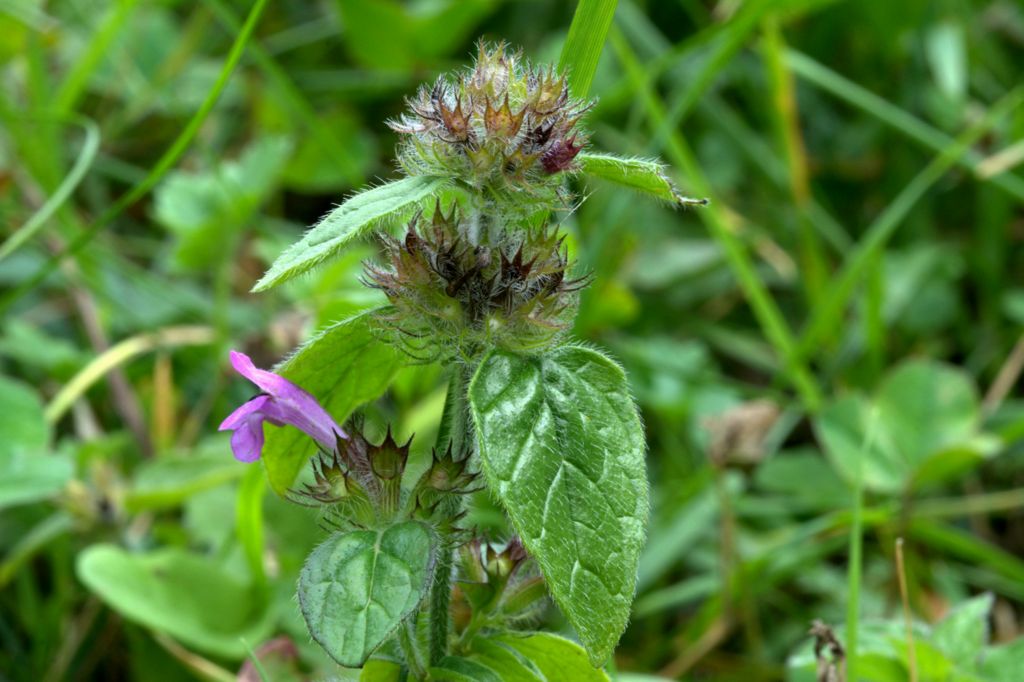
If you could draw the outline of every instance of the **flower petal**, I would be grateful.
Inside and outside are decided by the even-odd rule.
[[[275,397],[283,397],[295,390],[301,390],[286,379],[272,372],[257,368],[249,357],[243,353],[232,350],[229,355],[233,367],[243,376],[255,384],[262,390]]]
[[[264,439],[262,418],[256,415],[252,415],[237,427],[233,433],[231,439],[231,445],[234,456],[238,461],[249,463],[257,461],[261,457]]]
[[[240,406],[226,418],[222,422],[218,428],[219,431],[238,429],[247,419],[251,415],[263,411],[271,397],[264,395],[259,395]]]
[[[290,424],[300,429],[319,443],[323,448],[334,449],[338,437],[348,438],[341,428],[312,395],[278,374],[257,368],[248,356],[238,351],[231,351],[230,357],[233,367],[241,374],[269,394],[259,404],[240,414],[242,407],[224,421],[222,428],[232,428],[237,420],[256,411],[263,412],[267,420],[277,425]]]

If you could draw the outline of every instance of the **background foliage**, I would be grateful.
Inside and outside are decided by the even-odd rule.
[[[1024,193],[1020,64],[1024,62],[1024,10],[1012,0],[909,2],[817,0],[621,0],[590,92],[601,99],[587,120],[597,147],[619,154],[663,157],[685,194],[712,199],[707,209],[673,210],[595,182],[576,211],[562,217],[582,267],[595,274],[574,332],[622,359],[645,419],[654,510],[631,624],[615,656],[622,678],[815,679],[808,627],[814,618],[836,627],[863,679],[1010,680],[1022,669],[1021,619],[1024,614],[1024,403],[1016,389],[1022,364]],[[553,0],[449,0],[250,3],[13,0],[0,5],[0,369],[0,680],[234,679],[322,677],[332,669],[305,632],[293,595],[302,559],[324,535],[309,512],[282,502],[265,484],[262,470],[238,465],[214,427],[250,390],[227,371],[227,349],[243,348],[266,367],[325,325],[382,302],[357,281],[377,246],[367,241],[327,267],[262,295],[247,294],[272,259],[341,198],[366,183],[394,176],[394,136],[384,125],[419,83],[466,61],[477,36],[507,40],[538,61],[558,61],[574,5]],[[400,369],[389,393],[365,411],[370,430],[392,421],[400,437],[415,433],[420,466],[439,418],[445,390],[436,366]],[[508,531],[492,502],[480,496],[472,522],[498,537]],[[900,575],[915,622],[909,637],[901,614]],[[566,628],[550,608],[545,627]]]

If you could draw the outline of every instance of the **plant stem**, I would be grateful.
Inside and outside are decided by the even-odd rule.
[[[417,679],[425,679],[427,675],[421,656],[421,652],[417,647],[413,637],[410,633],[408,624],[402,624],[398,630],[398,638],[400,646],[405,656],[407,666],[411,674]]]
[[[868,415],[868,421],[861,450],[858,454],[854,485],[849,547],[848,580],[848,597],[846,627],[846,682],[857,682],[857,654],[859,618],[859,593],[861,580],[863,537],[863,462],[873,444],[878,416],[877,411],[873,410]]]
[[[446,539],[442,538],[442,549],[438,557],[431,589],[429,608],[429,663],[434,664],[447,654],[450,618],[449,613],[452,585],[453,552]],[[456,458],[463,456],[469,446],[468,432],[469,426],[467,396],[470,367],[457,366],[453,371],[445,401],[436,447],[439,451],[450,447]],[[456,515],[459,509],[452,509],[452,516]]]
[[[854,486],[849,548],[848,579],[848,598],[846,622],[846,679],[850,682],[857,682],[857,634],[859,619],[859,594],[861,578],[862,537],[863,515],[863,499],[861,465],[858,463],[856,480]]]

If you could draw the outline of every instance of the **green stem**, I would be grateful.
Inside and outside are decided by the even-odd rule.
[[[849,546],[848,581],[848,597],[846,627],[846,682],[857,682],[857,658],[859,615],[859,595],[861,580],[863,540],[863,462],[873,444],[878,416],[873,410],[869,415],[862,447],[857,459],[853,494],[852,511]]]
[[[407,666],[411,674],[417,679],[427,679],[427,673],[423,662],[421,658],[421,652],[414,640],[414,635],[410,633],[410,628],[408,622],[399,627],[398,632],[398,637],[400,646],[405,656]]]
[[[456,457],[460,456],[467,446],[466,439],[469,429],[467,393],[470,371],[468,367],[458,367],[452,373],[443,409],[440,427],[435,447],[439,450],[450,445]]]
[[[859,594],[861,578],[862,537],[863,515],[863,496],[860,464],[858,464],[856,481],[854,487],[849,547],[848,582],[848,598],[846,622],[846,679],[850,682],[857,682],[857,640],[859,617]]]
[[[450,622],[450,604],[452,585],[453,554],[446,538],[442,538],[442,550],[438,557],[431,589],[429,608],[429,658],[431,664],[435,664],[447,654]],[[470,368],[459,366],[453,371],[446,397],[436,446],[438,450],[451,447],[456,457],[462,456],[468,448],[469,425],[467,396]],[[456,515],[459,510],[454,508],[451,514]]]

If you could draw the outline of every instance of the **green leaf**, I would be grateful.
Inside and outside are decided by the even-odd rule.
[[[465,44],[482,18],[491,12],[497,4],[494,0],[433,0],[429,2],[412,4],[390,0],[375,0],[369,3],[362,0],[335,0],[348,37],[344,45],[357,61],[367,66],[394,73],[408,73],[424,65],[425,60],[431,60],[450,53],[453,48]]]
[[[402,678],[402,666],[394,662],[374,659],[367,661],[360,672],[359,682],[399,682]]]
[[[525,635],[512,633],[500,635],[491,640],[520,654],[532,663],[546,680],[570,679],[579,682],[607,682],[608,676],[604,671],[590,666],[586,653],[577,643],[553,634],[541,632]]]
[[[472,642],[470,659],[478,662],[493,670],[498,671],[503,682],[544,682],[545,679],[532,663],[518,652],[512,649],[504,647],[485,637],[478,637]],[[559,679],[574,679],[570,675]]]
[[[610,181],[667,202],[678,204],[705,204],[704,200],[690,199],[680,196],[665,171],[664,165],[657,161],[638,158],[621,158],[610,154],[580,153],[576,159],[584,173],[590,176]]]
[[[905,462],[890,444],[877,416],[872,416],[871,403],[862,396],[852,395],[841,398],[826,406],[814,421],[814,428],[828,458],[837,471],[849,484],[858,479],[856,467],[860,467],[861,479],[865,488],[881,492],[895,493],[900,491],[908,474]],[[874,436],[868,443],[867,433],[870,427],[875,429]],[[868,426],[873,417],[876,421],[873,427]]]
[[[3,436],[0,440],[0,457],[7,458],[18,452],[35,452],[46,450],[50,439],[50,430],[44,417],[44,410],[38,395],[29,385],[0,376],[0,432]]]
[[[225,239],[241,230],[254,211],[265,201],[283,169],[291,150],[290,142],[284,137],[267,137],[251,144],[237,160],[223,162],[210,171],[200,173],[177,171],[171,172],[155,192],[155,218],[175,236],[175,245],[171,257],[176,266],[193,270],[208,268],[232,255],[224,249]]]
[[[448,179],[432,176],[413,176],[379,186],[355,195],[330,212],[305,234],[301,240],[290,247],[281,255],[253,288],[253,292],[264,291],[311,270],[326,260],[336,255],[351,242],[377,226],[398,221],[411,215],[448,183]]]
[[[939,623],[933,628],[932,641],[950,661],[954,661],[959,668],[965,671],[973,671],[989,641],[988,617],[994,602],[993,594],[987,593],[973,598],[958,605]]]
[[[233,659],[242,659],[247,653],[243,640],[256,643],[270,634],[272,614],[260,605],[261,601],[246,582],[209,560],[177,548],[162,549],[148,554],[132,554],[115,545],[92,545],[79,555],[76,568],[79,579],[108,605],[130,620],[168,634],[201,651]]]
[[[615,12],[617,0],[579,0],[559,62],[559,71],[568,72],[570,77],[569,84],[574,97],[584,98],[588,95]]]
[[[378,310],[365,312],[326,328],[304,345],[292,356],[274,370],[312,394],[339,423],[343,423],[355,408],[364,403],[375,399],[385,392],[398,369],[405,364],[405,356],[392,346],[377,339],[369,325],[372,317]],[[272,487],[279,495],[284,495],[309,457],[315,452],[315,445],[298,429],[267,427],[262,460]]]
[[[980,418],[980,404],[974,385],[964,372],[956,368],[931,361],[911,361],[901,365],[885,378],[873,401],[858,395],[846,396],[826,406],[815,421],[816,433],[833,465],[849,481],[854,481],[859,460],[865,488],[881,492],[895,493],[912,486],[946,478],[978,462],[988,451],[984,440],[977,437]],[[866,438],[870,426],[874,431],[871,439]]]
[[[983,679],[989,682],[1020,682],[1021,661],[1024,661],[1024,637],[1019,637],[1011,642],[998,646],[988,648],[980,668],[980,672]]]
[[[961,369],[931,361],[912,361],[900,365],[886,378],[877,395],[875,401],[896,449],[907,460],[916,465],[943,449],[958,445],[968,440],[975,434],[980,418],[980,404],[973,382]]]
[[[467,658],[452,656],[448,656],[439,661],[436,666],[430,668],[429,673],[432,680],[447,682],[503,682],[502,677],[492,669],[484,664]]]
[[[43,407],[37,393],[27,385],[4,377],[0,377],[0,459],[0,508],[45,499],[57,493],[71,478],[73,471],[72,462],[65,455],[49,452],[50,428],[45,419]]]
[[[166,454],[157,459],[145,462],[137,469],[132,485],[128,491],[125,500],[126,507],[132,511],[163,509],[177,507],[190,497],[202,491],[210,489],[241,477],[245,472],[233,458],[225,456],[228,439],[219,435],[201,446],[201,452],[192,455],[176,454]]]
[[[427,593],[433,572],[437,549],[434,538],[424,525],[410,521],[391,526],[382,532],[369,530],[334,534],[310,555],[300,575],[298,587],[299,604],[311,635],[335,661],[344,666],[359,667],[418,606]]]
[[[537,559],[554,598],[580,636],[595,666],[604,662],[611,653],[628,620],[647,520],[648,498],[644,460],[644,433],[621,368],[602,354],[584,347],[566,347],[542,356],[522,356],[496,351],[485,358],[468,388],[482,465],[490,487],[504,506],[530,554]]]

